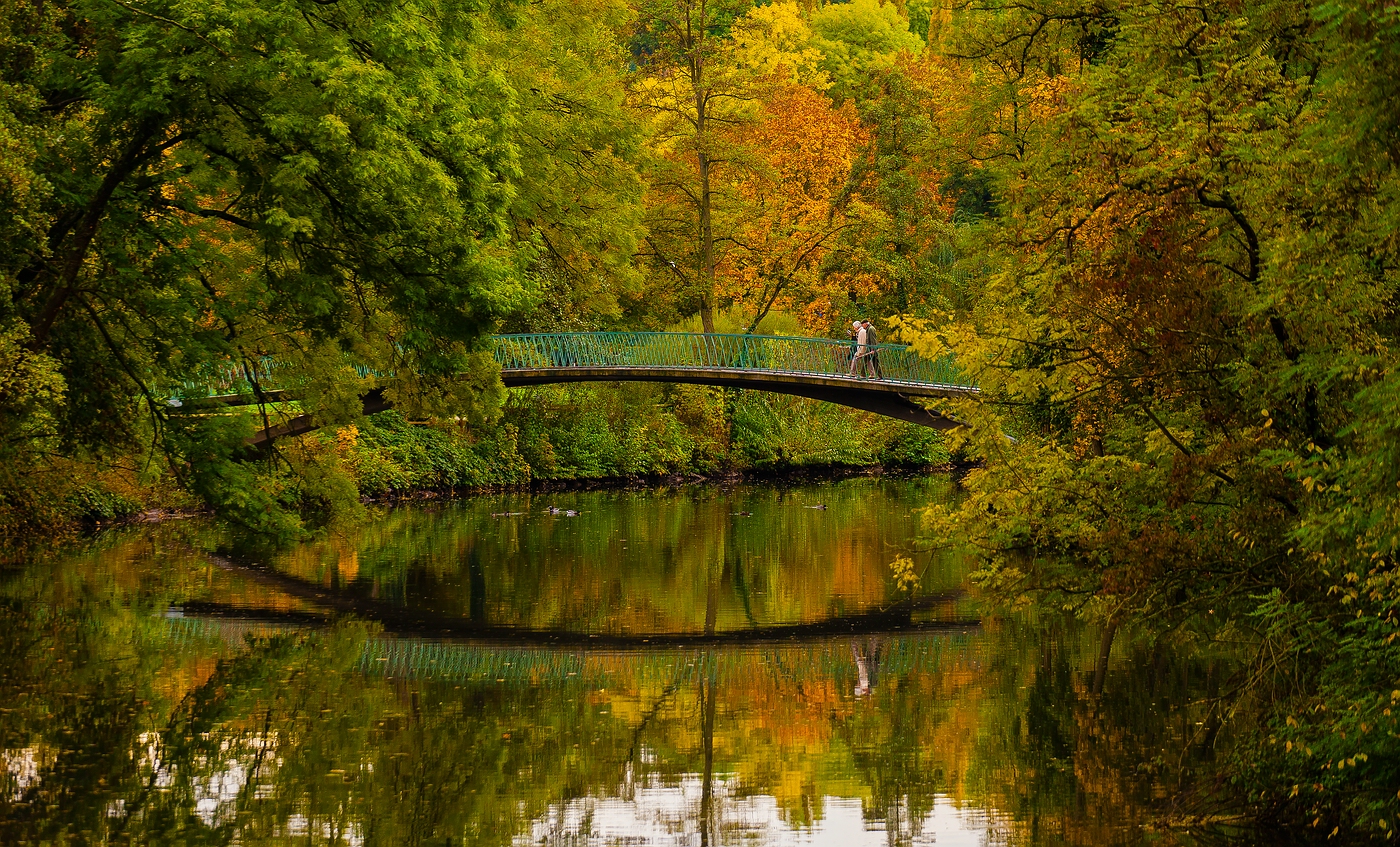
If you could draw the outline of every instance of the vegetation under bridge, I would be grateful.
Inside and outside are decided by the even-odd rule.
[[[853,341],[764,335],[655,332],[589,332],[500,335],[490,339],[506,387],[593,381],[650,381],[742,388],[794,395],[831,402],[938,429],[953,429],[959,423],[924,406],[918,400],[972,396],[979,391],[975,383],[959,371],[951,356],[928,360],[906,345],[890,344],[868,345],[860,356]],[[230,371],[211,386],[202,386],[210,398],[229,405],[255,404],[259,395],[265,400],[295,400],[295,389],[276,386],[275,368],[269,368],[268,379],[259,380],[262,391],[255,393],[244,376]],[[308,432],[319,426],[313,414],[305,414],[259,433],[252,442],[261,447],[278,437]],[[387,409],[390,405],[382,390],[375,389],[364,396],[366,414]]]

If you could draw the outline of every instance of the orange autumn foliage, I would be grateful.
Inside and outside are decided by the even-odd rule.
[[[755,165],[738,179],[734,189],[744,208],[734,236],[737,249],[730,251],[720,269],[720,295],[741,307],[755,323],[774,307],[791,310],[811,326],[829,300],[817,288],[820,267],[839,233],[849,226],[860,197],[846,195],[848,175],[867,136],[851,103],[835,108],[823,94],[801,85],[784,85],[765,105],[761,119],[745,131],[740,141],[755,153]]]

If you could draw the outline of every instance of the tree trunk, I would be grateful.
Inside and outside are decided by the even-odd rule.
[[[1113,643],[1118,625],[1118,617],[1115,613],[1105,625],[1101,637],[1101,642],[1092,685],[1092,693],[1096,698],[1103,693]]]
[[[714,813],[714,733],[716,708],[714,671],[707,655],[701,665],[704,669],[701,682],[702,736],[703,765],[702,790],[700,809],[700,837],[701,847],[710,847]]]
[[[703,265],[700,276],[702,287],[700,312],[704,333],[715,333],[714,304],[715,278],[715,264],[711,208],[710,164],[707,156],[702,150],[699,154],[699,160],[701,180],[700,205],[699,211],[702,261]],[[703,126],[703,106],[701,112]]]
[[[154,132],[149,122],[140,127],[121,155],[113,164],[84,210],[82,217],[73,232],[71,244],[65,252],[58,277],[58,288],[47,299],[31,325],[30,349],[36,352],[42,351],[47,344],[49,334],[64,308],[78,287],[78,278],[100,224],[106,214],[108,204],[116,190],[149,155],[147,145]]]
[[[707,36],[708,23],[705,2],[700,2],[698,27],[692,25],[690,73],[696,108],[695,138],[700,187],[698,212],[701,247],[701,265],[698,276],[702,285],[700,311],[703,331],[708,334],[715,333],[714,304],[715,280],[715,265],[712,211],[711,163],[707,150],[708,141],[707,94],[704,61],[704,40]]]

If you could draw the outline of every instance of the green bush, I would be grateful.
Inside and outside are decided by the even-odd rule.
[[[827,404],[801,398],[755,392],[741,392],[734,404],[733,447],[743,466],[764,469],[792,468],[819,465],[863,465],[875,463],[875,455],[863,438],[849,411]]]
[[[878,461],[885,465],[917,467],[940,466],[948,464],[951,459],[946,440],[939,431],[923,426],[884,419],[888,425],[885,431],[888,437],[878,451]]]
[[[72,489],[65,498],[65,504],[76,519],[91,522],[105,522],[133,515],[142,510],[142,503],[126,495],[114,492],[100,484],[82,483]]]
[[[544,479],[575,479],[668,474],[693,471],[713,453],[713,432],[707,432],[719,403],[707,394],[669,389],[649,384],[551,386],[515,392],[507,409],[507,419],[520,428],[521,454],[529,461],[534,477]]]
[[[320,444],[335,455],[361,495],[375,496],[429,489],[463,489],[526,483],[532,479],[571,480],[719,472],[728,468],[769,470],[830,465],[859,466],[876,464],[933,465],[948,461],[941,435],[925,428],[806,399],[749,391],[726,391],[709,387],[625,383],[546,386],[512,392],[502,422],[484,427],[414,425],[392,410],[367,418],[361,426],[321,433]],[[320,486],[331,492],[329,470]]]
[[[387,411],[368,418],[361,427],[342,429],[325,437],[335,440],[336,447],[361,493],[373,496],[417,490],[474,488],[525,483],[531,478],[530,468],[517,449],[517,430],[511,426],[495,426],[476,434],[460,426],[438,427],[409,424],[399,412]]]

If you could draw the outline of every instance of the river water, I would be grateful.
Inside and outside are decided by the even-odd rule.
[[[1218,692],[1232,658],[1121,637],[1105,663],[1098,633],[1061,621],[986,615],[957,559],[917,539],[920,508],[957,496],[949,479],[856,479],[807,486],[703,486],[618,492],[503,494],[379,510],[366,525],[262,559],[223,556],[218,530],[195,520],[115,531],[0,574],[0,844],[691,845],[1013,845],[1182,843],[1188,834],[1156,827],[1175,782],[1221,746],[1201,703]],[[912,557],[922,582],[912,594],[893,584],[888,564],[900,555]]]

